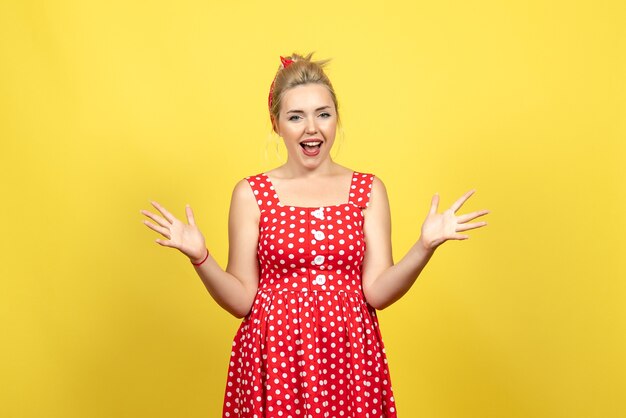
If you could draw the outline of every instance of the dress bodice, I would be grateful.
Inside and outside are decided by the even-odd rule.
[[[373,175],[353,172],[348,199],[346,203],[331,206],[309,207],[287,206],[280,202],[269,177],[263,173],[247,178],[257,199],[260,211],[258,257],[260,265],[259,289],[299,291],[361,291],[361,267],[365,251],[365,242],[363,234],[363,226],[364,218],[362,210],[368,206]]]

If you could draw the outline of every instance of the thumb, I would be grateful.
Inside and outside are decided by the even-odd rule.
[[[173,248],[176,248],[176,246],[169,240],[156,239],[155,241],[162,246]]]
[[[439,201],[439,194],[437,193],[436,192],[432,199],[429,213],[432,214],[436,214],[437,212]]]
[[[189,204],[187,204],[186,207],[186,214],[189,225],[191,225],[195,226],[195,220],[193,212]]]

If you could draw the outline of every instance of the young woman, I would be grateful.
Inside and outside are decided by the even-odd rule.
[[[234,339],[223,405],[223,417],[307,417],[397,417],[383,341],[378,327],[376,311],[391,305],[408,291],[439,245],[448,240],[461,240],[469,238],[460,232],[485,226],[486,222],[467,223],[490,211],[483,210],[463,215],[455,214],[474,191],[470,190],[443,213],[437,213],[439,196],[433,196],[429,212],[421,228],[421,236],[397,264],[392,259],[389,203],[384,183],[372,174],[355,171],[334,162],[330,156],[339,120],[338,105],[332,85],[322,69],[327,61],[313,62],[310,56],[293,55],[283,59],[271,87],[268,102],[273,129],[284,141],[288,154],[287,161],[277,168],[242,179],[234,186],[229,217],[229,252],[227,269],[223,270],[209,253],[190,206],[186,207],[187,224],[177,219],[157,202],[151,202],[163,217],[144,210],[140,212],[156,222],[143,221],[150,228],[167,238],[155,240],[161,245],[178,249],[189,258],[207,289],[219,305],[243,321]]]

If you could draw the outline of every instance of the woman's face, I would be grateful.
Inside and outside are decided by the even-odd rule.
[[[283,95],[277,128],[278,134],[283,138],[290,159],[297,161],[306,167],[312,168],[317,166],[328,157],[335,138],[337,123],[337,113],[330,93],[324,85],[312,83],[297,86],[286,91]],[[307,146],[303,144],[311,144],[316,146]]]

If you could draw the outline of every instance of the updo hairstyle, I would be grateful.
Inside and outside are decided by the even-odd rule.
[[[330,93],[336,109],[338,125],[340,123],[339,118],[338,103],[333,86],[323,69],[330,60],[311,61],[313,51],[305,56],[294,53],[287,57],[284,57],[295,61],[285,68],[280,65],[277,71],[271,99],[272,104],[269,110],[274,132],[277,132],[277,127],[282,101],[284,94],[287,90],[300,85],[311,83],[324,84]]]

